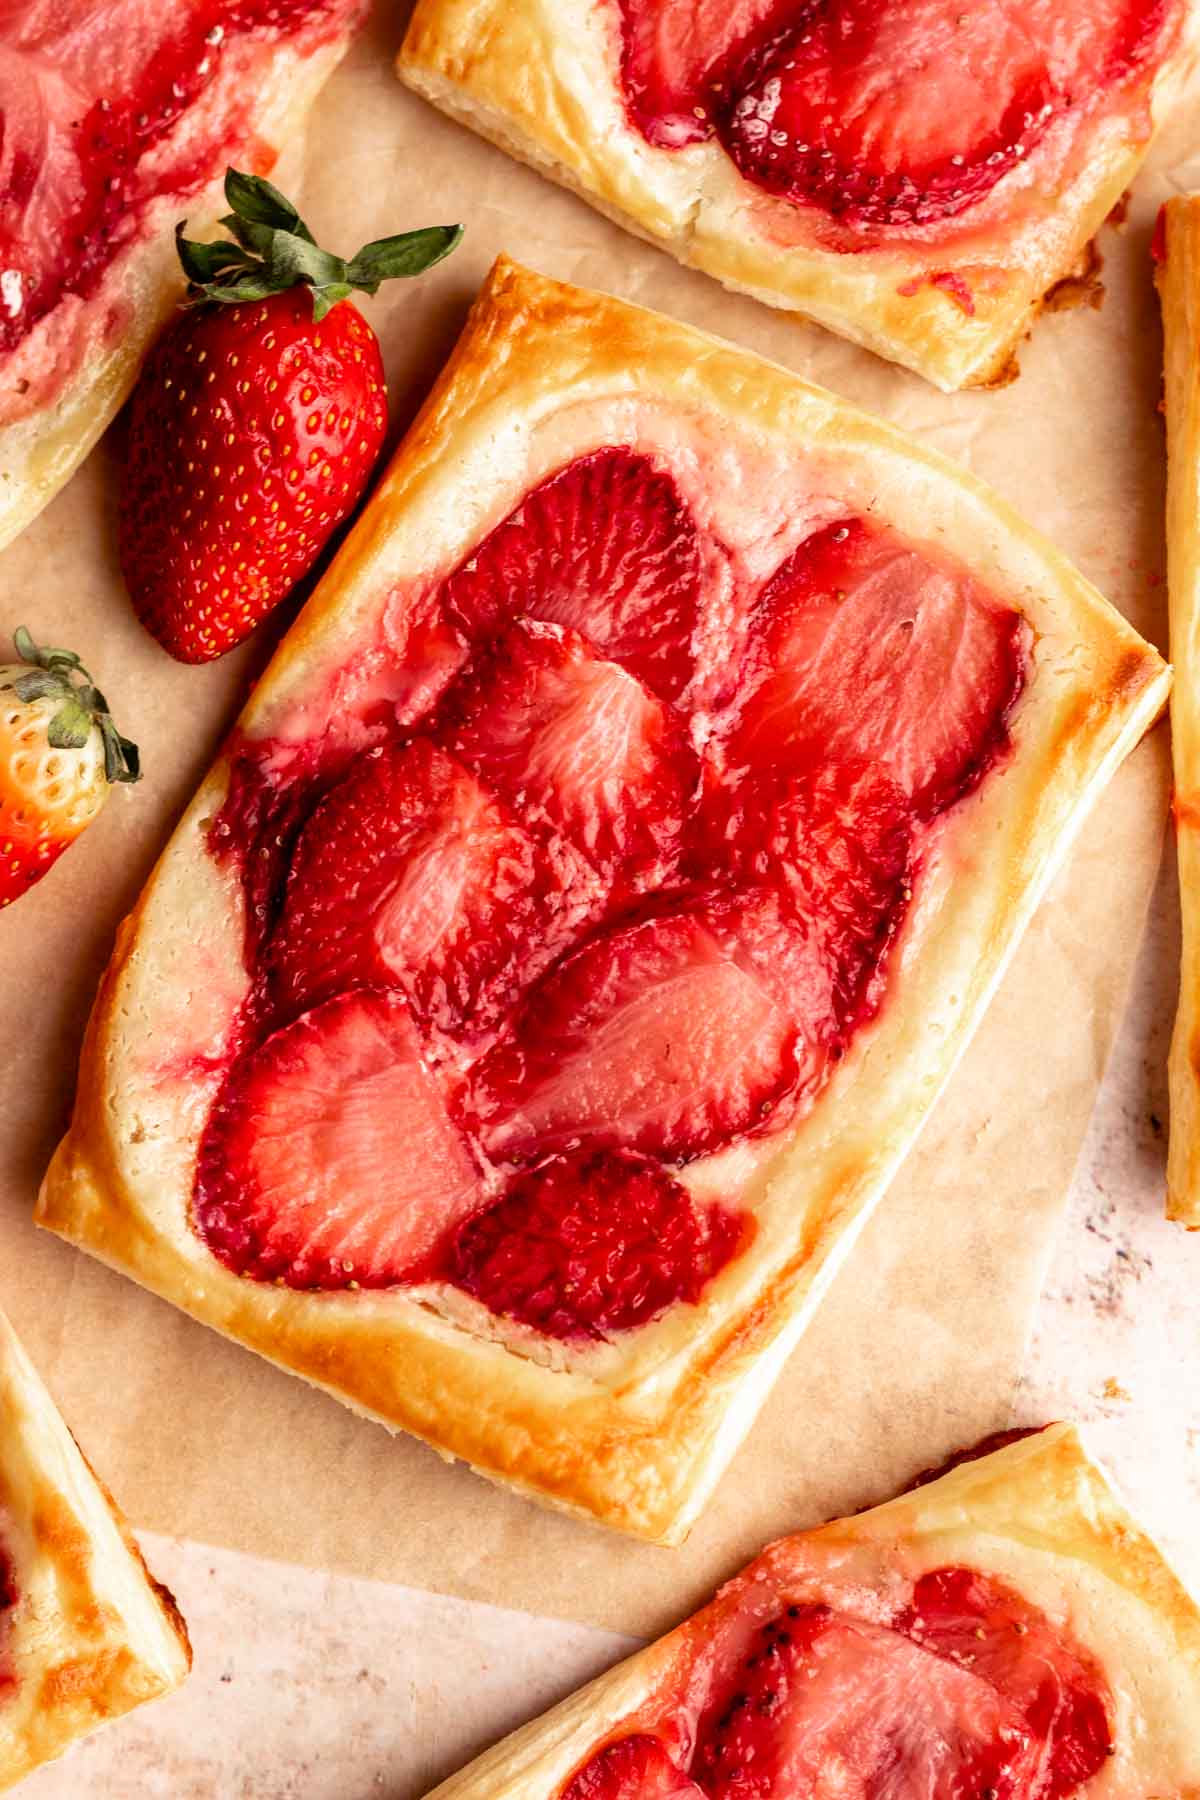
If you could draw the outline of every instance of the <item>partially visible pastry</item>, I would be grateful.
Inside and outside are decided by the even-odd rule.
[[[687,1622],[487,1753],[436,1790],[433,1800],[1196,1800],[1200,1788],[1200,1612],[1151,1541],[1130,1518],[1071,1427],[1059,1425],[978,1451],[899,1499],[774,1544]]]
[[[1165,337],[1165,405],[1168,446],[1167,540],[1171,655],[1177,674],[1171,705],[1175,819],[1182,917],[1180,992],[1170,1056],[1170,1122],[1168,1168],[1168,1215],[1192,1228],[1200,1228],[1200,195],[1169,200],[1160,214],[1154,245]]]
[[[152,1580],[123,1518],[85,1460],[5,1318],[0,1313],[0,1789],[6,1789],[99,1726],[179,1686],[191,1665],[185,1626],[169,1593]]]
[[[362,0],[177,0],[151,7],[138,0],[79,0],[71,6],[16,0],[0,16],[0,382],[0,546],[17,535],[65,483],[115,415],[131,389],[145,350],[183,288],[172,232],[183,215],[199,231],[222,211],[221,181],[228,163],[267,172],[366,15]]]
[[[1002,381],[1013,371],[1014,349],[1052,286],[1068,274],[1141,165],[1156,124],[1194,58],[1199,19],[1194,0],[846,0],[815,7],[776,0],[419,0],[398,63],[401,79],[444,111],[585,197],[606,214],[730,287],[812,319],[951,390]]]

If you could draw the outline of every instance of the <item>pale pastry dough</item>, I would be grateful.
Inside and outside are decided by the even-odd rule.
[[[281,43],[265,58],[260,47],[235,47],[222,76],[253,97],[236,141],[224,144],[207,186],[184,199],[168,193],[149,205],[142,234],[110,263],[96,292],[86,301],[87,328],[67,334],[65,348],[56,341],[58,307],[41,320],[0,371],[0,400],[8,400],[24,354],[49,357],[64,364],[52,398],[0,425],[0,548],[18,535],[66,483],[114,418],[131,391],[144,355],[185,288],[172,233],[178,220],[186,214],[192,235],[206,237],[226,208],[221,190],[226,161],[253,160],[255,168],[268,167],[288,139],[302,127],[311,103],[348,48],[353,18],[337,34],[323,28],[313,42]]]
[[[1031,645],[1026,683],[1011,721],[1012,751],[936,828],[890,969],[887,999],[800,1124],[688,1165],[684,1178],[754,1211],[757,1234],[700,1298],[606,1344],[554,1345],[447,1288],[309,1293],[244,1280],[214,1259],[188,1222],[197,1145],[247,987],[241,885],[206,849],[206,832],[228,789],[229,761],[220,758],[179,825],[118,943],[87,1033],[74,1120],[43,1185],[37,1219],[224,1332],[367,1414],[546,1502],[657,1540],[683,1539],[965,1047],[1036,904],[1089,806],[1165,703],[1170,674],[1160,659],[1065,560],[977,480],[893,429],[775,366],[643,309],[548,280],[501,259],[483,290],[454,354],[365,511],[253,694],[239,728],[280,758],[366,695],[392,693],[416,604],[543,477],[604,444],[628,444],[669,467],[700,526],[765,576],[818,519],[858,510],[956,556],[1026,619]]]
[[[910,1581],[928,1570],[956,1563],[999,1578],[1069,1632],[1098,1665],[1111,1693],[1115,1751],[1080,1791],[1080,1800],[1195,1800],[1200,1794],[1200,1611],[1148,1537],[1127,1513],[1070,1425],[1058,1425],[957,1468],[930,1484],[878,1507],[782,1541],[766,1550],[709,1608],[523,1728],[437,1788],[428,1800],[557,1800],[568,1780],[606,1740],[626,1734],[671,1690],[671,1676],[688,1639],[701,1635],[738,1588],[759,1576],[794,1600],[826,1598],[825,1579],[855,1592],[854,1609],[869,1617],[869,1599],[899,1573]]]
[[[125,1522],[85,1460],[5,1318],[0,1313],[0,1559],[11,1564],[18,1599],[6,1622],[0,1615],[0,1788],[5,1790],[94,1728],[178,1687],[188,1672],[191,1656],[186,1631],[171,1596],[151,1579]]]
[[[1066,174],[1031,158],[1021,182],[1033,184],[1011,212],[998,201],[966,236],[930,243],[901,242],[848,255],[822,248],[800,235],[795,208],[747,183],[716,140],[669,151],[649,144],[626,116],[620,87],[617,0],[419,0],[396,66],[406,84],[453,117],[584,197],[608,216],[730,287],[807,317],[923,375],[945,391],[1003,381],[1015,372],[1014,351],[1052,286],[1076,269],[1086,246],[1141,166],[1152,130],[1194,59],[1200,9],[1187,0],[1180,43],[1156,78],[1154,90],[1086,125],[1086,148]],[[970,289],[970,313],[954,295]]]
[[[1162,256],[1157,277],[1162,306],[1165,340],[1165,395],[1168,447],[1167,534],[1171,653],[1180,673],[1171,708],[1175,793],[1174,806],[1183,927],[1179,999],[1170,1056],[1170,1123],[1168,1169],[1168,1216],[1200,1229],[1200,196],[1174,198],[1164,207]]]

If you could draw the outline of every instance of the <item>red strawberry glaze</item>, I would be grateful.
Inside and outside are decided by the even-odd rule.
[[[489,1155],[508,1162],[585,1143],[619,1146],[682,1163],[746,1133],[767,1128],[780,1108],[817,1084],[823,1071],[831,1012],[831,980],[815,929],[793,915],[770,888],[694,897],[671,895],[649,916],[598,934],[562,962],[530,995],[511,1028],[475,1071],[471,1104]]]
[[[609,447],[576,460],[532,490],[449,578],[442,592],[445,609],[471,640],[491,635],[515,612],[571,628],[669,702],[678,699],[693,674],[692,647],[700,600],[701,562],[696,526],[671,476],[660,470],[647,457],[624,447]]]
[[[571,1782],[561,1800],[703,1800],[703,1792],[677,1766],[660,1740],[650,1735],[638,1735],[621,1739],[592,1758]]]
[[[16,1676],[9,1661],[8,1648],[12,1612],[20,1598],[14,1569],[2,1545],[0,1545],[0,1704],[16,1689]]]
[[[574,849],[599,879],[609,904],[664,885],[678,872],[687,809],[699,773],[680,718],[616,662],[600,658],[579,634],[560,626],[518,619],[450,691],[441,737],[455,755],[519,810],[526,821]]]
[[[1110,1755],[1109,1699],[1103,1678],[1068,1634],[1003,1582],[957,1565],[920,1577],[889,1621],[840,1608],[834,1600],[786,1599],[787,1575],[771,1577],[757,1565],[682,1633],[686,1646],[674,1661],[673,1691],[659,1696],[624,1736],[603,1747],[571,1778],[560,1800],[635,1800],[634,1774],[645,1768],[659,1785],[645,1791],[714,1800],[808,1800],[835,1794],[854,1800],[1067,1800],[1078,1794]]]
[[[544,960],[553,917],[554,877],[534,839],[497,795],[479,782],[464,764],[425,738],[367,752],[317,806],[300,832],[290,862],[280,922],[271,939],[269,965],[283,1015],[290,1016],[364,982],[400,987],[423,1022],[449,1034],[482,1030]]]
[[[743,1235],[744,1220],[716,1206],[702,1207],[656,1162],[619,1152],[591,1150],[571,1156],[553,1156],[514,1181],[499,1202],[461,1224],[449,1244],[441,1274],[498,1313],[505,1313],[546,1334],[564,1339],[595,1337],[646,1323],[675,1302],[697,1300],[708,1281],[732,1257]]]
[[[693,7],[688,0],[621,0],[623,85],[631,120],[650,142],[668,149],[716,135],[744,177],[767,192],[819,212],[857,235],[844,249],[937,226],[969,213],[1049,137],[1069,141],[1084,120],[1132,81],[1148,82],[1173,37],[1181,12],[1174,0],[990,0],[966,8],[952,0],[742,0],[735,5]]]
[[[825,964],[832,972],[830,1036],[838,1043],[872,1012],[878,999],[887,942],[900,923],[915,875],[913,814],[901,790],[877,763],[860,760],[824,761],[816,755],[793,766],[771,770],[753,781],[712,779],[695,825],[694,868],[727,867],[749,881],[781,885],[798,916],[811,921],[822,942]]]
[[[164,196],[188,197],[221,171],[229,142],[245,136],[244,123],[252,96],[243,94],[218,107],[199,138],[189,127],[189,114],[220,85],[223,66],[245,40],[287,43],[309,51],[360,16],[359,0],[133,0],[93,0],[68,8],[48,0],[22,0],[6,8],[0,31],[0,108],[5,124],[0,160],[0,354],[11,351],[65,294],[88,298],[115,257],[138,239],[148,206]]]
[[[361,643],[267,740],[232,745],[229,793],[207,841],[244,886],[251,996],[202,1148],[194,1217],[213,1253],[244,1275],[307,1286],[447,1281],[542,1334],[580,1343],[646,1323],[674,1303],[695,1302],[749,1231],[733,1204],[694,1203],[675,1169],[742,1139],[765,1140],[805,1109],[883,997],[890,944],[901,927],[932,823],[1005,755],[1008,715],[1024,680],[1027,636],[1018,618],[953,562],[856,517],[818,530],[737,605],[719,711],[702,705],[691,654],[711,548],[665,471],[620,446],[584,457],[543,481],[458,570],[386,610],[379,643]],[[416,1133],[445,1133],[449,1194],[407,1193],[403,1134],[375,1142],[342,1127],[344,1069],[391,1043]]]

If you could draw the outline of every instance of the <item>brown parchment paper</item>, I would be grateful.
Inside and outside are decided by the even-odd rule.
[[[770,1536],[882,1497],[949,1450],[1005,1423],[1034,1299],[1127,985],[1162,844],[1168,788],[1167,748],[1161,727],[1119,774],[1040,912],[976,1041],[920,1145],[879,1210],[688,1545],[676,1552],[635,1545],[510,1497],[410,1440],[389,1436],[33,1227],[29,1217],[40,1176],[67,1115],[82,1024],[115,928],[270,646],[264,640],[201,670],[175,666],[135,625],[114,564],[113,516],[118,427],[54,504],[0,559],[0,631],[26,621],[41,638],[78,647],[144,752],[146,781],[113,803],[34,895],[0,916],[0,1295],[86,1448],[138,1525],[298,1561],[646,1633],[675,1618]],[[1045,317],[1023,352],[1021,379],[1003,391],[949,398],[836,339],[695,276],[410,97],[390,72],[408,8],[380,4],[370,30],[329,87],[304,143],[292,146],[280,173],[322,240],[340,250],[406,225],[465,219],[465,246],[430,278],[366,302],[387,354],[396,431],[412,416],[493,256],[502,248],[550,274],[611,290],[730,337],[889,417],[976,469],[1058,542],[1148,637],[1164,641],[1160,347],[1147,247],[1157,201],[1200,175],[1200,126],[1185,103],[1138,185],[1124,226],[1101,233],[1105,300]]]

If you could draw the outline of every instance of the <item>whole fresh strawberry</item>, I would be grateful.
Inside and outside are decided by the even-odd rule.
[[[139,619],[167,650],[181,662],[205,662],[229,650],[249,634],[313,565],[327,541],[360,499],[385,438],[387,416],[383,367],[377,337],[348,297],[353,288],[373,294],[385,279],[418,275],[452,251],[461,236],[461,226],[424,228],[368,244],[347,262],[318,248],[296,210],[269,182],[230,169],[224,187],[232,212],[222,221],[235,239],[202,245],[177,233],[178,252],[190,282],[188,301],[161,336],[133,393],[119,532],[120,564]]]
[[[37,882],[100,811],[112,784],[138,781],[140,773],[137,747],[118,733],[105,700],[74,653],[61,649],[38,647],[23,627],[13,637],[19,662],[0,666],[0,909],[9,904]]]

